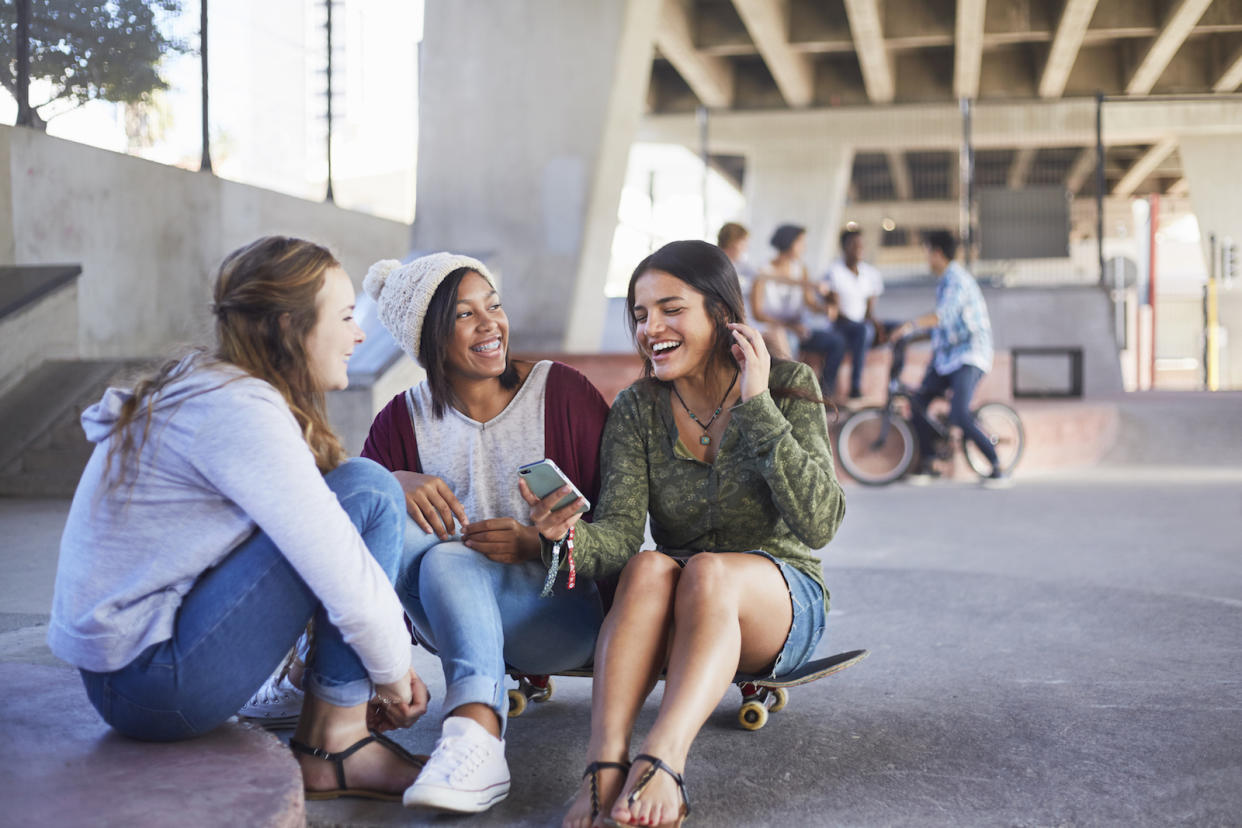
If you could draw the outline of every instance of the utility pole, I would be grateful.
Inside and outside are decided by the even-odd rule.
[[[17,18],[16,44],[17,64],[17,97],[18,109],[16,126],[33,126],[33,112],[29,104],[29,96],[30,40],[31,4],[30,0],[17,0],[16,6]]]
[[[332,14],[333,0],[325,0],[326,10],[326,33],[327,55],[326,71],[327,103],[326,115],[327,119],[327,185],[325,201],[334,204],[332,160],[333,126],[333,25]]]
[[[202,152],[200,164],[200,171],[212,173],[212,163],[210,155],[209,122],[209,77],[208,54],[208,0],[200,0],[200,54],[201,76],[201,138]]]

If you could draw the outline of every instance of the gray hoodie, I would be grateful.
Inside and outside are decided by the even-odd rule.
[[[404,676],[410,665],[410,644],[401,606],[389,581],[320,474],[287,403],[271,385],[228,365],[199,366],[166,386],[156,403],[149,434],[140,452],[136,479],[110,489],[102,484],[110,435],[129,390],[112,388],[80,418],[87,437],[97,445],[78,485],[62,539],[48,639],[52,653],[76,666],[95,672],[111,672],[127,665],[148,646],[171,639],[179,603],[201,573],[215,565],[258,528],[268,535],[327,609],[328,615],[377,683],[393,682]]]

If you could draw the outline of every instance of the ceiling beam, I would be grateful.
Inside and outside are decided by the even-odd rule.
[[[865,86],[868,96],[872,103],[891,103],[895,95],[895,85],[893,64],[884,41],[879,0],[845,0],[845,8]]]
[[[1077,195],[1091,174],[1095,172],[1097,165],[1097,147],[1086,147],[1079,154],[1075,160],[1066,178],[1065,183],[1066,190],[1073,195]]]
[[[1151,91],[1200,18],[1213,0],[1180,0],[1167,18],[1161,31],[1153,41],[1127,85],[1125,92],[1130,95],[1146,95]]]
[[[986,5],[986,0],[957,0],[955,35],[954,95],[958,98],[976,98],[978,94],[983,46],[983,39]]]
[[[1213,85],[1212,90],[1219,93],[1227,93],[1235,91],[1242,83],[1242,46],[1239,46],[1232,55],[1220,77]]]
[[[1138,158],[1112,190],[1112,196],[1129,196],[1142,184],[1177,147],[1177,139],[1173,137],[1167,137],[1154,144],[1145,154]]]
[[[682,0],[665,0],[662,4],[660,22],[656,35],[656,45],[660,52],[678,72],[704,106],[714,109],[726,109],[732,105],[733,79],[731,64],[723,58],[707,55],[696,48],[694,41],[691,17]]]
[[[898,150],[888,150],[886,154],[890,175],[896,198],[901,201],[912,199],[912,188],[908,169],[903,153]]]
[[[767,66],[787,104],[794,109],[806,108],[812,101],[814,90],[814,69],[810,58],[792,48],[789,41],[788,11],[786,3],[775,0],[733,0],[734,5],[752,40]]]
[[[1038,149],[1032,146],[1028,146],[1017,149],[1008,173],[1007,182],[1008,189],[1019,190],[1025,187],[1027,178],[1036,156]]]
[[[713,152],[745,154],[757,151],[797,150],[809,143],[826,146],[842,143],[863,152],[938,150],[959,150],[962,132],[960,106],[948,102],[937,104],[914,104],[897,107],[866,105],[788,111],[730,109],[713,115],[711,128]],[[1050,101],[985,101],[977,104],[972,115],[972,140],[976,149],[1012,149],[1020,146],[1093,148],[1096,140],[1096,102],[1089,98],[1063,98]],[[1106,108],[1104,140],[1108,146],[1149,145],[1169,135],[1236,135],[1242,132],[1242,100],[1220,95],[1218,100],[1169,101],[1157,107],[1141,101],[1119,101]],[[700,127],[694,113],[646,114],[641,123],[638,140],[679,144],[699,150]]]
[[[1063,93],[1083,40],[1096,7],[1098,0],[1067,0],[1058,24],[1039,85],[1040,98],[1060,98]]]

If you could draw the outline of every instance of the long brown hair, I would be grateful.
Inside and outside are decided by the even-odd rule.
[[[643,259],[636,267],[630,279],[626,299],[626,319],[631,336],[643,359],[642,378],[657,381],[650,357],[638,346],[637,331],[638,323],[634,315],[636,286],[639,279],[649,271],[656,270],[668,273],[703,295],[705,310],[714,327],[712,359],[718,365],[736,365],[731,350],[733,339],[728,324],[746,321],[739,280],[733,264],[720,247],[700,240],[683,240],[668,243]],[[769,389],[774,398],[792,398],[823,405],[835,412],[835,407],[830,401],[795,388],[778,387]],[[772,364],[786,361],[773,358]]]
[[[148,436],[155,405],[162,391],[172,382],[195,369],[215,362],[231,364],[275,387],[287,403],[322,473],[332,470],[346,458],[343,446],[327,421],[323,391],[314,384],[304,344],[318,317],[316,298],[325,281],[326,271],[340,264],[325,247],[290,237],[267,236],[228,254],[220,266],[215,284],[213,308],[217,344],[213,354],[168,361],[136,383],[132,395],[124,402],[111,434],[119,436],[109,451],[108,466],[118,459],[123,479],[131,461]],[[143,422],[140,434],[132,426],[141,418]]]

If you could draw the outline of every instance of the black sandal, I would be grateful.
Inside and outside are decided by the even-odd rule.
[[[646,787],[654,777],[657,771],[663,771],[671,776],[676,783],[683,802],[680,813],[672,823],[661,823],[680,826],[689,815],[691,811],[690,803],[682,775],[673,770],[665,761],[648,754],[639,754],[634,758],[634,762],[642,760],[650,763],[648,768],[628,795],[626,800],[628,806],[633,807]],[[610,819],[605,819],[604,824],[613,828],[641,828],[641,826],[635,826]]]
[[[362,739],[340,752],[330,753],[320,748],[312,747],[295,739],[290,739],[289,746],[295,752],[334,763],[339,788],[327,790],[305,790],[306,800],[326,800],[344,797],[351,797],[394,802],[401,802],[404,791],[393,793],[360,788],[351,788],[347,786],[344,767],[344,761],[365,746],[373,742],[377,742],[399,757],[417,766],[420,770],[428,759],[427,755],[414,755],[389,738],[375,731],[370,731],[370,735]]]
[[[591,805],[591,818],[593,822],[599,815],[600,809],[598,786],[598,772],[603,769],[619,769],[627,776],[632,766],[630,762],[595,761],[588,764],[582,778],[590,777]],[[622,782],[624,783],[624,776]]]

